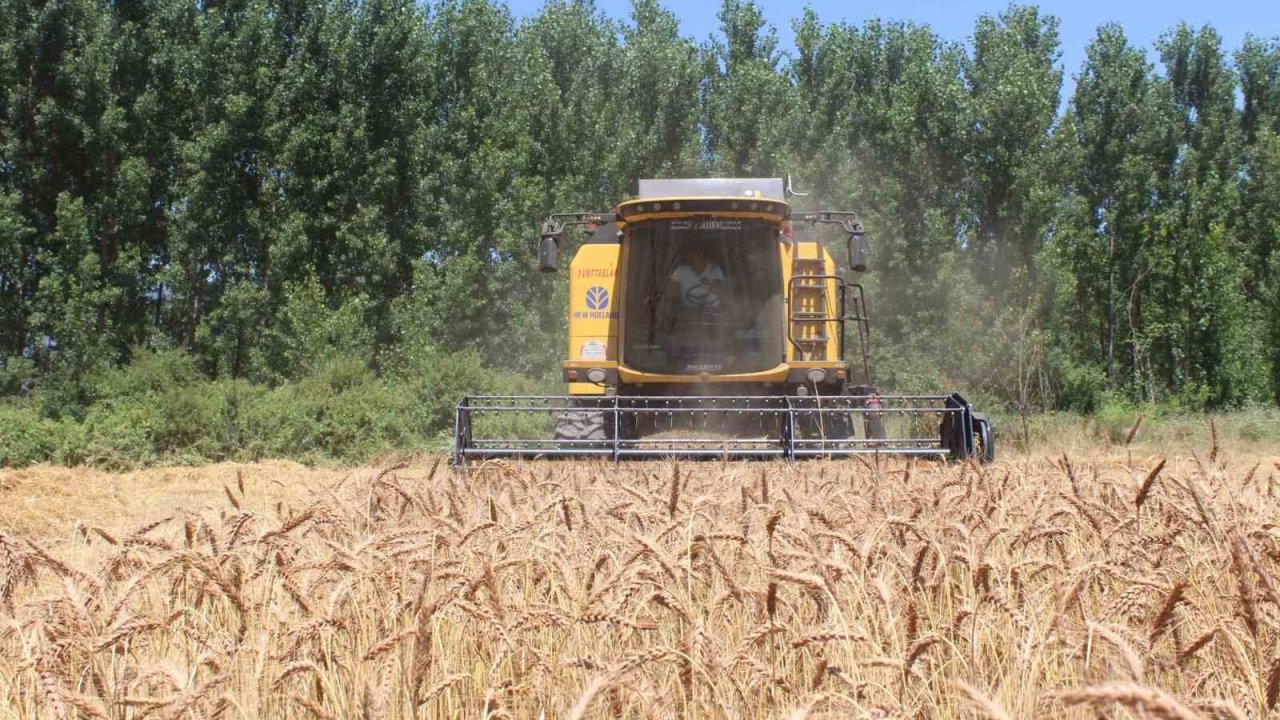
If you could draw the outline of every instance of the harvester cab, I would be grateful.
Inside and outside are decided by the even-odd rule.
[[[841,457],[872,454],[994,459],[994,440],[990,422],[958,394],[882,395],[871,383],[867,304],[862,286],[842,273],[815,231],[821,226],[837,227],[845,236],[849,273],[867,271],[867,249],[863,226],[855,213],[844,211],[792,212],[782,179],[641,179],[637,198],[618,204],[612,212],[556,214],[545,220],[539,244],[539,265],[544,272],[558,272],[560,251],[572,227],[588,231],[569,264],[568,350],[562,369],[567,393],[556,396],[465,396],[456,407],[454,461],[499,457],[601,457],[615,460],[658,457],[765,458]]]

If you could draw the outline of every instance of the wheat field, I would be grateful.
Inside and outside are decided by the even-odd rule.
[[[991,466],[874,460],[796,464],[646,463],[488,463],[461,474],[434,459],[349,472],[225,465],[179,475],[96,476],[49,469],[0,476],[0,655],[0,718],[669,718],[1259,718],[1280,713],[1280,500],[1276,493],[1277,457],[1216,447],[1194,454],[1136,454],[1128,450],[1019,455]],[[36,498],[42,472],[61,478],[45,506],[13,509],[19,495]],[[133,496],[126,512],[108,500]],[[75,505],[76,487],[94,500]]]

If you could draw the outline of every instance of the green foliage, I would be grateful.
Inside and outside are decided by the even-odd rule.
[[[1033,259],[1040,246],[1046,218],[1037,191],[1052,180],[1046,177],[1044,159],[1059,100],[1062,72],[1059,66],[1058,19],[1040,12],[1036,7],[1012,5],[998,16],[980,16],[974,34],[974,54],[966,65],[968,124],[973,132],[968,156],[974,248],[986,281],[1002,285],[1006,298],[1029,296]]]
[[[332,308],[319,283],[314,278],[300,283],[288,285],[284,291],[284,301],[273,326],[259,343],[255,366],[260,374],[273,381],[284,379],[294,380],[311,375],[330,366],[340,358],[353,358],[366,363],[372,358],[375,338],[374,331],[366,321],[367,303],[359,295]]]
[[[0,358],[0,397],[22,396],[28,394],[31,388],[35,386],[38,373],[35,363],[29,359],[18,357],[10,357],[8,358]]]
[[[1112,24],[1099,27],[1081,68],[1061,67],[1057,18],[1026,4],[976,18],[970,47],[944,40],[957,32],[894,20],[826,23],[809,11],[795,25],[795,51],[782,47],[766,13],[751,0],[724,0],[717,34],[685,38],[674,15],[654,0],[635,0],[629,18],[608,17],[587,0],[551,0],[525,20],[491,0],[245,0],[229,3],[14,0],[0,4],[0,357],[0,394],[24,427],[21,458],[58,457],[121,465],[246,452],[351,458],[426,442],[449,424],[457,395],[529,385],[553,390],[566,332],[566,277],[537,274],[532,261],[539,219],[551,211],[609,208],[646,176],[795,175],[797,209],[854,208],[869,230],[873,270],[867,277],[878,385],[905,390],[955,388],[1018,413],[1057,407],[1091,412],[1113,401],[1220,409],[1280,399],[1280,41],[1250,37],[1231,55],[1213,28],[1177,25],[1148,48]],[[1067,71],[1079,78],[1064,108],[1059,93]]]
[[[28,407],[0,405],[0,467],[23,466],[44,461],[52,458],[58,446],[57,437],[57,423],[41,416],[36,410]]]
[[[239,438],[235,430],[233,385],[204,379],[193,358],[178,350],[160,352],[140,351],[130,365],[106,372],[91,384],[92,402],[81,425],[83,432],[83,460],[94,464],[115,467],[130,467],[165,460],[199,459],[224,460],[238,451]]]
[[[387,449],[411,450],[420,445],[421,439],[408,424],[409,400],[406,394],[381,382],[361,362],[350,359],[336,359],[311,376],[259,395],[244,406],[244,430],[248,439],[246,450],[253,456],[289,456],[312,460],[330,458],[352,461],[366,460]]]
[[[110,330],[103,312],[116,290],[104,284],[99,254],[92,247],[83,200],[64,193],[59,196],[55,230],[50,243],[38,256],[38,261],[52,270],[42,278],[34,294],[29,322],[40,339],[35,350],[48,370],[46,380],[49,390],[46,394],[50,414],[82,412],[86,401],[84,379],[90,374],[111,366],[114,361]]]
[[[1110,393],[1104,393],[1092,414],[1096,431],[1112,443],[1123,442],[1128,432],[1137,421],[1139,415],[1143,415],[1145,424],[1146,416],[1137,406],[1126,398]],[[1158,415],[1158,406],[1146,408],[1149,413]]]
[[[1062,409],[1088,414],[1096,412],[1101,404],[1107,384],[1107,379],[1103,368],[1095,364],[1082,363],[1070,355],[1060,352],[1055,352],[1049,358],[1048,369],[1054,382],[1056,391],[1056,405]]]
[[[98,374],[85,384],[88,401],[84,418],[51,419],[40,412],[43,391],[37,389],[29,400],[0,404],[0,464],[22,465],[48,461],[122,469],[154,464],[287,457],[311,461],[365,462],[383,453],[438,449],[447,445],[455,405],[463,392],[517,393],[550,391],[516,375],[485,368],[477,352],[445,353],[422,347],[413,352],[405,351],[388,360],[389,369],[380,378],[361,357],[331,353],[310,372],[274,387],[232,379],[208,380],[195,357],[181,350],[136,351],[130,364]]]

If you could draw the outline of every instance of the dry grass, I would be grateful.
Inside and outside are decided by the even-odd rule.
[[[58,488],[47,468],[0,476],[6,508],[0,532],[0,718],[85,717],[451,717],[1258,718],[1273,713],[1280,691],[1280,504],[1275,457],[1236,457],[1229,448],[1199,456],[1135,457],[1126,452],[1020,457],[989,466],[860,462],[797,464],[488,464],[464,477],[436,464],[348,472],[230,466],[125,477],[64,474],[79,485]]]
[[[243,482],[254,489],[245,499],[249,510],[260,513],[270,509],[278,500],[301,502],[322,487],[339,482],[354,471],[311,467],[292,462],[274,460],[257,463],[227,463],[198,467],[162,467],[122,473],[44,465],[18,469],[0,469],[0,530],[27,536],[63,537],[80,521],[110,527],[152,521],[181,511],[216,512],[227,506],[223,487]]]

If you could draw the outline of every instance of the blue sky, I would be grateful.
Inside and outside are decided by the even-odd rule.
[[[1261,37],[1280,37],[1280,2],[1233,0],[1142,0],[1135,2],[1091,0],[1050,0],[1036,4],[1043,10],[1059,17],[1063,64],[1068,88],[1083,61],[1084,49],[1099,24],[1112,21],[1122,23],[1132,41],[1150,48],[1158,37],[1182,19],[1195,25],[1212,24],[1223,37],[1226,48],[1234,52],[1248,32]],[[870,17],[910,20],[929,24],[945,38],[967,42],[977,17],[984,13],[996,14],[1009,3],[991,0],[964,3],[939,0],[865,0],[861,2],[756,0],[777,29],[783,49],[793,46],[792,20],[800,15],[806,5],[812,7],[824,22],[842,20],[857,24]],[[702,40],[717,30],[719,2],[683,2],[660,0],[663,6],[675,11],[682,23],[682,34]],[[630,16],[630,0],[595,0],[598,8],[611,16],[623,18]],[[530,15],[543,5],[541,0],[508,0],[513,12],[519,17]]]

